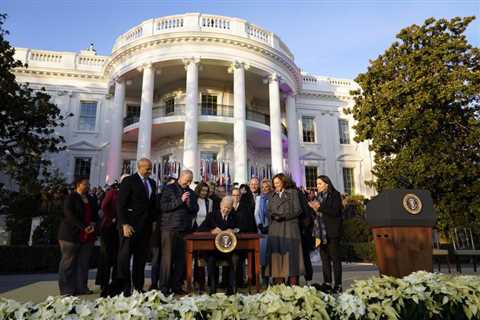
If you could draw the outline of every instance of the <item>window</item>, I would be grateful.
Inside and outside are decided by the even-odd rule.
[[[215,152],[206,151],[202,151],[200,154],[200,158],[201,160],[205,160],[210,161],[217,160],[217,153]]]
[[[171,155],[172,154],[166,154],[168,155],[163,155],[162,158],[162,162],[165,163],[170,161]]]
[[[127,105],[126,117],[129,118],[135,118],[133,117],[139,118],[140,114],[140,106],[136,105]]]
[[[122,175],[125,174],[133,174],[135,170],[136,166],[136,160],[132,159],[125,159],[127,160],[123,160],[122,171]]]
[[[217,96],[209,95],[202,94],[202,98],[201,108],[202,106],[201,113],[203,115],[217,115]]]
[[[343,119],[339,119],[339,128],[340,144],[350,144],[350,138],[349,129],[348,120]]]
[[[314,189],[316,188],[317,168],[316,166],[305,166],[305,174],[306,188],[309,189]]]
[[[304,116],[302,118],[303,138],[303,142],[315,142],[315,125],[314,118],[312,117],[308,117]]]
[[[354,185],[355,187],[354,178],[354,169],[352,168],[343,168],[343,175],[344,189],[344,193],[349,195],[353,195],[355,192],[355,190]]]
[[[174,112],[174,98],[170,98],[166,100],[165,101],[165,113],[166,115],[173,114]]]
[[[79,118],[78,129],[84,131],[94,131],[96,127],[97,102],[87,101],[81,101],[80,106],[80,113]]]
[[[75,160],[74,179],[76,180],[77,178],[84,177],[90,178],[91,160],[91,158],[85,157],[76,157]]]

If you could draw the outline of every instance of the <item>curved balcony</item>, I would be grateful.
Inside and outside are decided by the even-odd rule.
[[[198,104],[200,111],[200,115],[205,116],[212,116],[233,118],[233,105],[212,105],[210,106],[202,104]],[[172,106],[162,106],[154,107],[152,111],[152,118],[176,116],[185,116],[185,104],[175,104]],[[256,111],[251,107],[247,106],[246,116],[246,120],[253,121],[270,126],[270,117],[268,114]],[[139,116],[133,116],[125,117],[123,121],[123,126],[126,127],[139,121]],[[282,131],[284,135],[287,135],[287,129],[282,123]]]
[[[289,49],[281,39],[275,34],[239,18],[196,13],[188,13],[184,14],[156,18],[144,21],[120,36],[116,40],[112,52],[114,52],[122,47],[138,40],[161,34],[168,34],[184,32],[194,32],[217,33],[237,36],[261,43],[279,51],[292,60],[295,58]]]

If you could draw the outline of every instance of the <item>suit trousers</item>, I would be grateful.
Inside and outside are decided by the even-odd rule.
[[[151,231],[151,225],[143,229],[135,228],[135,232],[132,237],[128,238],[124,237],[121,228],[119,231],[119,247],[117,263],[117,276],[119,280],[121,280],[124,286],[123,290],[129,290],[131,281],[133,282],[133,288],[138,291],[143,290],[144,284],[146,260],[149,248],[149,243]],[[132,272],[130,272],[130,259],[133,254],[133,261]]]
[[[61,259],[59,265],[59,289],[61,295],[74,295],[83,294],[88,291],[88,275],[90,258],[93,247],[93,242],[81,243],[77,243],[61,240],[59,242],[61,253]]]
[[[332,283],[332,263],[333,265],[333,269],[335,286],[342,286],[342,268],[340,259],[339,254],[339,238],[327,238],[327,244],[320,244],[320,255],[322,263],[323,277],[324,283]]]
[[[97,268],[96,284],[102,287],[107,287],[110,283],[111,280],[115,280],[117,273],[117,266],[118,244],[119,239],[117,230],[115,225],[111,225],[103,228],[100,238],[100,244],[101,242],[98,270]]]
[[[186,244],[184,239],[185,233],[183,232],[168,230],[162,230],[161,235],[161,252],[162,254],[160,264],[159,289],[166,293],[172,291],[180,291],[185,275],[185,270],[186,266],[185,257]]]
[[[238,253],[230,253],[210,252],[208,258],[208,264],[207,268],[208,272],[208,279],[209,287],[211,292],[216,292],[217,280],[217,276],[218,269],[216,265],[218,261],[224,260],[228,262],[230,266],[228,276],[228,288],[235,292],[237,287],[237,276],[240,262],[240,258]]]

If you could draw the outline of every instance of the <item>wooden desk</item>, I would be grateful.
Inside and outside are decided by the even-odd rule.
[[[192,267],[193,251],[217,251],[215,244],[215,235],[213,235],[209,232],[197,232],[185,236],[186,244],[186,268],[187,291],[192,292]],[[241,233],[237,234],[237,245],[235,250],[247,250],[248,268],[248,279],[249,291],[250,291],[252,279],[252,271],[251,267],[253,262],[253,253],[255,256],[256,290],[260,292],[260,246],[259,241],[262,236],[256,233]]]

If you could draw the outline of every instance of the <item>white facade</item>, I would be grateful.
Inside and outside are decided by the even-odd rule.
[[[32,88],[45,88],[62,112],[74,114],[58,132],[66,138],[67,151],[52,156],[53,163],[63,171],[68,180],[73,180],[74,175],[89,172],[92,185],[101,185],[119,178],[127,162],[147,156],[155,162],[155,177],[160,179],[181,167],[193,169],[196,181],[205,178],[242,183],[253,175],[270,177],[277,172],[289,172],[299,185],[307,184],[305,172],[329,175],[338,190],[371,196],[374,192],[363,181],[371,179],[372,157],[366,144],[353,142],[353,119],[342,110],[354,103],[349,91],[359,87],[353,81],[314,76],[299,70],[288,47],[276,35],[242,19],[193,13],[147,20],[118,37],[110,56],[98,56],[93,49],[78,53],[16,48],[16,57],[29,67],[15,70],[17,81],[29,83]]]

